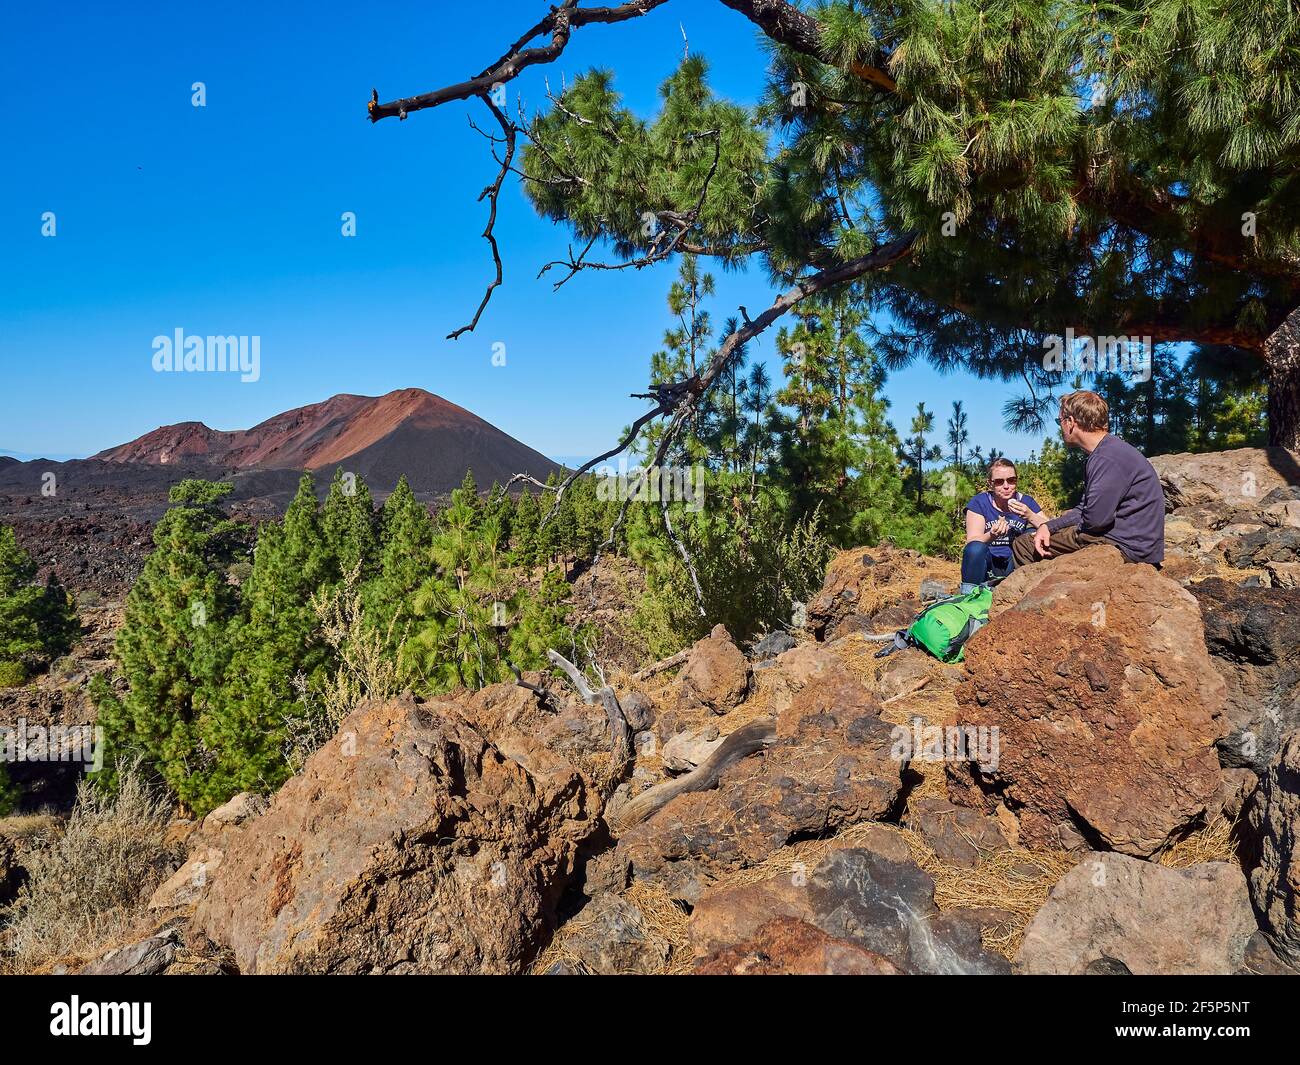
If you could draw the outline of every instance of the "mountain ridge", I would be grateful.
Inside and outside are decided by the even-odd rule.
[[[404,474],[415,491],[445,492],[459,484],[468,468],[483,486],[523,472],[539,479],[564,468],[461,406],[420,388],[407,388],[372,397],[346,393],[277,414],[247,429],[216,430],[199,421],[185,421],[163,426],[90,457],[97,461],[122,464],[169,465],[193,461],[236,470],[285,469],[315,471],[334,466],[346,468],[380,489],[390,488]]]

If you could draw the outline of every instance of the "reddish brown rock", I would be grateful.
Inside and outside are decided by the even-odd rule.
[[[230,951],[244,973],[508,973],[522,971],[553,928],[555,904],[572,874],[579,845],[596,829],[596,814],[585,779],[552,752],[521,735],[502,732],[501,744],[493,744],[445,703],[422,703],[406,698],[363,705],[346,718],[338,735],[309,758],[303,770],[275,794],[267,813],[226,834],[224,859],[194,917],[194,930]]]
[[[722,890],[703,897],[691,922],[691,936],[694,952],[716,959],[725,954],[734,961],[762,951],[765,930],[774,920],[812,925],[834,940],[845,941],[885,959],[900,972],[942,974],[996,974],[1010,972],[1006,960],[987,951],[981,944],[982,915],[972,911],[940,913],[934,901],[935,882],[912,860],[904,843],[897,835],[882,829],[865,840],[866,845],[831,850],[811,871],[796,865],[791,872],[752,885]]]
[[[1246,807],[1246,822],[1243,831],[1247,841],[1250,891],[1256,909],[1261,916],[1261,925],[1289,964],[1300,967],[1300,731],[1288,738],[1276,762],[1261,778]]]
[[[955,806],[940,798],[934,796],[913,800],[909,805],[904,825],[921,836],[940,860],[948,864],[968,868],[975,868],[983,857],[1009,849],[1008,844],[994,819],[969,808]]]
[[[803,673],[809,679],[793,694],[776,719],[777,740],[771,747],[726,769],[716,789],[681,795],[644,823],[623,834],[618,853],[636,878],[654,880],[678,897],[692,902],[721,871],[758,864],[794,837],[826,834],[844,825],[881,819],[896,804],[906,763],[894,757],[892,726],[882,721],[875,697],[823,648],[817,656],[832,663],[820,673],[808,667]],[[812,666],[800,649],[787,653],[803,666]]]
[[[725,627],[718,624],[708,637],[696,642],[679,676],[679,705],[685,708],[703,707],[717,714],[724,714],[744,700],[751,682],[751,666],[746,657],[732,641]]]
[[[1300,455],[1278,447],[1264,448],[1244,448],[1220,452],[1160,455],[1150,460],[1160,479],[1169,509],[1209,503],[1223,510],[1256,506],[1273,490],[1300,482]]]
[[[918,580],[926,576],[948,580],[938,560],[928,560],[917,552],[884,546],[870,549],[857,548],[838,552],[830,562],[822,589],[807,604],[807,628],[818,641],[829,641],[856,631],[886,631],[909,623],[922,606],[915,598]],[[929,563],[934,563],[932,574],[921,571]]]
[[[797,861],[793,858],[785,871],[760,881],[716,889],[702,896],[694,906],[689,925],[689,935],[694,956],[702,959],[716,954],[728,947],[748,941],[767,923],[778,917],[790,917],[815,923],[817,918],[807,886],[812,871],[805,862]],[[895,863],[904,864],[912,861],[910,852],[900,833],[884,826],[870,826],[866,836],[855,835],[854,847],[872,851]]]
[[[957,689],[961,725],[998,729],[998,765],[950,764],[950,789],[957,802],[994,811],[996,796],[1018,813],[1022,845],[1060,847],[1063,833],[1080,832],[1092,845],[1138,856],[1152,856],[1198,818],[1217,811],[1221,781],[1214,745],[1224,733],[1225,684],[1206,650],[1202,621],[1195,597],[1148,566],[1124,564],[1115,548],[1100,546],[1019,570],[1007,582],[1019,596],[967,643],[968,680]]]
[[[695,967],[695,975],[900,975],[899,971],[889,960],[850,941],[831,937],[814,926],[796,918],[784,917],[765,923],[748,942],[726,949]]]

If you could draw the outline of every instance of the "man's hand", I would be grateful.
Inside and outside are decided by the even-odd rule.
[[[1050,548],[1051,533],[1045,523],[1037,528],[1034,537],[1034,545],[1039,554],[1045,557],[1052,557],[1052,552]]]

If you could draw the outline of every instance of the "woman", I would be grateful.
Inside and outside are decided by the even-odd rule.
[[[1014,567],[1010,541],[1031,528],[1036,529],[1048,519],[1032,496],[1019,493],[1016,488],[1017,478],[1015,465],[1008,459],[998,458],[991,465],[988,476],[990,489],[971,498],[966,509],[966,542],[962,557],[961,594],[969,593],[993,580],[1000,580],[1009,574]]]

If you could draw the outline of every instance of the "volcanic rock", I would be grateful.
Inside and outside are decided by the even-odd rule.
[[[1257,931],[1244,876],[1234,863],[1208,862],[1177,870],[1116,854],[1091,853],[1063,877],[1029,925],[1016,959],[1016,970],[1030,974],[1082,974],[1122,970],[1137,975],[1228,974],[1240,969],[1248,940]]]
[[[717,714],[724,714],[742,701],[748,692],[751,680],[751,667],[745,656],[732,641],[724,625],[716,625],[709,636],[694,644],[686,663],[678,675],[679,689],[679,705],[685,708],[704,707]]]
[[[1264,771],[1276,760],[1282,737],[1300,726],[1300,590],[1246,587],[1216,577],[1188,586],[1200,604],[1205,626],[1206,644],[1227,686],[1225,716],[1229,731],[1218,744],[1222,765]]]
[[[950,791],[955,801],[994,813],[999,799],[1019,815],[1021,843],[1030,846],[1061,847],[1062,832],[1080,834],[1092,845],[1138,856],[1153,855],[1199,818],[1216,812],[1221,778],[1213,744],[1228,731],[1222,713],[1227,687],[1206,650],[1200,612],[1195,597],[1148,566],[1125,564],[1114,547],[1098,546],[1015,571],[1003,586],[1014,583],[1012,601],[966,644],[968,679],[956,691],[962,725],[987,729],[999,739],[997,765],[949,764]]]
[[[1278,447],[1264,448],[1245,448],[1212,453],[1174,454],[1154,457],[1151,462],[1161,480],[1168,509],[1207,503],[1224,510],[1254,506],[1276,488],[1284,488],[1289,484],[1300,484],[1300,455]]]
[[[194,929],[231,952],[244,973],[506,973],[523,971],[554,926],[556,902],[573,873],[578,847],[596,829],[598,812],[585,779],[549,750],[519,733],[493,744],[445,703],[422,704],[409,697],[363,704],[345,719],[338,734],[309,758],[302,771],[279,790],[266,813],[227,835],[224,859],[194,917]]]
[[[811,654],[802,647],[781,656],[778,677],[790,684],[788,702],[777,700],[776,741],[762,753],[744,759],[723,772],[716,790],[681,794],[645,822],[622,835],[617,852],[634,877],[658,882],[675,897],[693,902],[712,879],[724,871],[758,864],[794,837],[830,834],[841,826],[880,819],[895,807],[907,762],[895,756],[892,726],[881,720],[875,697],[823,648],[810,644]]]
[[[1262,777],[1257,788],[1247,802],[1245,814],[1250,892],[1263,927],[1280,953],[1292,964],[1300,968],[1300,731],[1287,738],[1277,760]]]
[[[701,962],[695,969],[695,975],[901,975],[897,967],[886,958],[845,939],[833,938],[809,923],[785,916],[766,923],[746,942],[722,950],[714,957]]]

